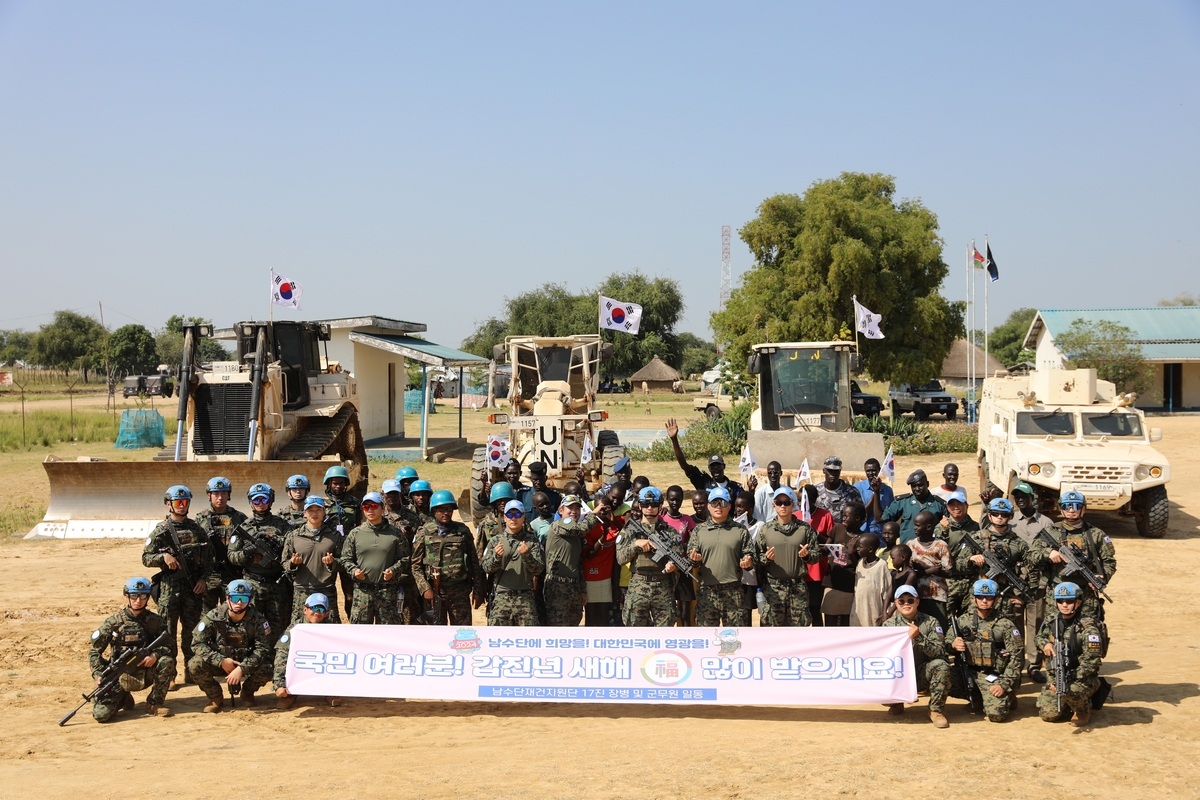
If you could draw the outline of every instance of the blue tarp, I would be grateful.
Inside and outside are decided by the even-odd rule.
[[[163,448],[165,440],[165,423],[161,414],[156,410],[147,410],[127,409],[122,412],[119,431],[114,447],[120,449],[139,449],[151,447]]]

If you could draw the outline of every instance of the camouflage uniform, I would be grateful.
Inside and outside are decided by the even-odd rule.
[[[276,637],[287,627],[292,605],[291,583],[285,577],[282,561],[282,553],[289,530],[286,522],[268,511],[264,514],[253,514],[240,526],[230,540],[228,553],[231,563],[243,567],[245,579],[251,583],[254,589],[253,603],[256,611],[267,618]],[[278,547],[279,557],[264,552]]]
[[[417,619],[423,612],[422,599],[410,568],[400,588],[404,596],[401,614],[403,624],[416,624]],[[424,524],[415,512],[407,506],[402,506],[398,512],[390,511],[385,511],[385,519],[395,527],[399,529],[410,546],[410,550],[416,530]]]
[[[828,489],[823,479],[816,483],[817,494],[816,507],[828,510],[837,524],[842,522],[842,510],[848,502],[862,502],[861,495],[854,485],[839,478],[840,483],[836,489]]]
[[[417,530],[412,550],[412,572],[420,594],[433,590],[434,570],[440,570],[440,592],[443,603],[443,613],[452,625],[470,625],[472,621],[471,594],[483,595],[482,573],[470,529],[462,523],[451,520],[443,529],[435,520],[427,523]],[[445,624],[443,620],[438,620],[436,624]]]
[[[805,580],[808,575],[806,565],[818,563],[820,559],[820,548],[816,531],[806,523],[794,519],[785,524],[776,519],[764,524],[753,544],[755,562],[764,570],[766,578],[761,588],[767,601],[767,608],[760,619],[760,625],[766,627],[807,627],[812,625],[809,594]],[[769,547],[775,547],[775,560],[767,559],[766,552]],[[798,551],[805,545],[809,547],[807,555],[801,558]]]
[[[297,509],[292,506],[289,497],[289,502],[278,515],[282,519],[289,525],[290,529],[294,530],[306,524],[306,518],[303,511],[303,506],[301,509]]]
[[[678,572],[664,573],[664,569],[670,561],[664,558],[661,563],[653,561],[652,555],[635,546],[636,540],[649,538],[644,521],[629,519],[621,532],[617,546],[617,564],[629,564],[632,572],[622,609],[622,623],[628,627],[672,627],[678,622],[678,608],[674,594]],[[684,547],[676,531],[658,517],[653,529],[672,544],[672,549],[684,556]],[[682,577],[690,581],[690,574]]]
[[[1099,672],[1103,647],[1102,632],[1094,620],[1076,613],[1070,620],[1063,620],[1064,629],[1063,634],[1069,645],[1068,669],[1071,680],[1063,696],[1063,708],[1059,712],[1057,696],[1054,686],[1055,678],[1053,671],[1049,672],[1048,677],[1037,700],[1037,707],[1041,718],[1046,721],[1064,721],[1074,712],[1090,712],[1091,697],[1100,686]],[[1038,634],[1036,643],[1039,650],[1049,643],[1054,643],[1059,617],[1057,608],[1047,615]],[[1053,658],[1046,657],[1047,665],[1053,666]]]
[[[342,570],[354,580],[354,593],[349,620],[350,624],[401,624],[401,603],[398,592],[411,568],[411,548],[405,535],[385,520],[376,525],[366,522],[352,530],[346,538],[341,551]],[[384,572],[390,569],[393,574],[390,580],[384,578]],[[365,576],[361,579],[353,577],[360,569]]]
[[[986,526],[972,535],[985,549],[990,551],[1015,573],[1019,574],[1019,564],[1026,556],[1027,549],[1023,541],[1009,528],[1003,532],[997,532]],[[994,578],[1002,594],[997,609],[1000,615],[1010,619],[1020,632],[1024,627],[1024,614],[1025,598],[1015,596],[1015,590],[1009,587],[1007,579],[1001,574]],[[975,553],[966,545],[960,548],[954,562],[955,571],[966,576],[969,584],[973,585],[975,580],[987,578],[988,569],[986,565],[979,567],[969,561]],[[963,612],[974,607],[974,595],[968,595]]]
[[[547,626],[578,627],[583,615],[583,607],[586,601],[586,580],[582,567],[582,553],[588,531],[596,524],[597,520],[592,514],[586,514],[579,521],[571,522],[563,519],[553,522],[546,535],[546,581],[544,586]]]
[[[929,711],[942,713],[952,688],[952,671],[949,663],[944,631],[939,620],[920,611],[912,622],[918,629],[918,636],[912,640],[918,690],[930,692]],[[883,627],[907,627],[911,622],[897,613],[883,623]]]
[[[242,569],[229,562],[227,552],[228,543],[236,528],[246,520],[246,515],[229,505],[223,513],[218,513],[210,507],[198,513],[195,518],[196,523],[209,534],[209,543],[213,553],[214,569],[208,581],[208,590],[204,596],[205,611],[214,608],[222,602],[224,595],[224,587],[231,581],[242,577]]]
[[[959,570],[958,559],[961,554],[970,551],[962,542],[962,532],[976,534],[979,530],[978,522],[968,517],[960,524],[948,516],[950,529],[944,529],[939,523],[935,528],[935,536],[946,541],[949,547],[952,567],[950,576],[947,577],[947,615],[956,617],[967,609],[972,588],[972,581],[969,576],[973,570]]]
[[[481,522],[476,526],[475,537],[476,552],[481,564],[489,543],[493,537],[506,530],[503,512],[494,508],[489,511]],[[491,604],[495,591],[494,584],[495,576],[484,571],[484,590],[489,620],[491,616]]]
[[[242,693],[249,695],[271,680],[273,634],[269,621],[252,606],[248,606],[241,621],[231,620],[228,605],[222,605],[206,614],[194,631],[195,653],[187,665],[197,684],[210,700],[219,701],[223,699],[226,673],[220,665],[224,658],[231,658],[241,665],[243,674]]]
[[[993,612],[986,619],[980,616],[977,610],[971,610],[957,618],[958,629],[964,637],[968,664],[980,692],[984,712],[989,720],[999,722],[1008,718],[1015,706],[1015,691],[1019,683],[1024,647],[1020,634],[1012,621]],[[951,651],[954,634],[952,629],[944,635],[947,652]],[[1005,692],[1001,697],[994,697],[987,688],[993,685],[999,685]]]
[[[326,524],[334,528],[343,538],[363,522],[360,500],[347,492],[339,499],[330,494],[326,495]],[[354,585],[353,579],[343,571],[339,576],[339,580],[343,596],[343,607],[348,618],[350,616]]]
[[[292,623],[278,641],[275,648],[273,668],[273,689],[286,688],[286,671],[293,629],[297,623]],[[331,605],[330,612],[320,624],[336,624],[332,618],[333,607]]]
[[[489,539],[481,560],[481,568],[484,573],[495,577],[495,595],[488,609],[488,624],[492,626],[536,626],[538,622],[534,590],[534,577],[543,573],[545,569],[542,550],[533,531],[526,526],[516,534],[509,533],[507,529],[494,533]],[[529,552],[520,556],[516,551],[522,541],[529,546]],[[503,546],[503,555],[496,556],[495,548],[498,544]]]
[[[137,668],[119,677],[119,689],[96,698],[93,705],[93,717],[100,722],[110,722],[122,708],[132,705],[133,699],[130,693],[152,686],[146,701],[148,705],[162,705],[176,671],[174,655],[175,641],[169,636],[167,640],[159,644],[152,652],[159,658],[153,667]],[[127,607],[107,618],[91,636],[89,663],[93,679],[98,679],[109,664],[109,659],[104,658],[104,650],[110,647],[119,651],[144,647],[156,638],[165,627],[165,619],[147,609],[136,615]]]
[[[719,524],[710,519],[692,531],[688,544],[688,558],[695,552],[702,553],[703,561],[699,563],[696,617],[696,627],[717,627],[722,625],[748,627],[752,624],[751,610],[744,608],[740,561],[747,556],[753,557],[753,548],[748,530],[732,520]]]
[[[334,623],[341,623],[337,605],[337,577],[340,566],[339,561],[343,546],[343,538],[327,524],[314,531],[306,523],[290,532],[286,536],[282,558],[284,569],[293,585],[293,598],[290,620],[291,624],[302,622],[305,599],[312,593],[324,593],[329,599],[330,606],[328,617]],[[298,552],[304,557],[304,562],[298,566],[291,563],[292,556]],[[320,560],[327,554],[333,554],[334,563],[327,566]]]
[[[1070,529],[1061,521],[1048,526],[1044,533],[1059,544],[1074,544],[1089,568],[1103,574],[1106,582],[1110,582],[1117,568],[1114,547],[1110,538],[1098,528],[1084,521],[1079,528]],[[1046,591],[1047,606],[1057,584],[1068,581],[1078,584],[1083,592],[1083,603],[1079,611],[1080,615],[1099,621],[1104,620],[1104,605],[1095,591],[1082,575],[1063,576],[1062,571],[1065,565],[1053,563],[1050,558],[1051,549],[1040,535],[1030,547],[1026,561],[1033,569],[1042,568],[1048,573],[1048,583]]]
[[[185,664],[192,654],[192,630],[204,612],[204,597],[194,592],[194,581],[203,580],[207,586],[214,569],[212,549],[206,532],[194,520],[186,519],[181,523],[173,523],[169,517],[159,523],[147,539],[142,553],[142,565],[162,570],[158,596],[156,603],[158,614],[165,620],[174,643],[177,625],[180,631],[179,642],[182,647]],[[183,568],[172,571],[165,567],[165,554],[172,546],[170,528],[175,530],[183,551],[183,557],[178,559],[186,566],[190,578],[183,577]],[[173,665],[178,653],[173,643],[171,655]]]

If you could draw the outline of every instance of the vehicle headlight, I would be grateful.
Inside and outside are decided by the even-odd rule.
[[[1148,478],[1150,473],[1149,467],[1145,465],[1138,465],[1135,470],[1135,478],[1138,480],[1144,480]]]
[[[1029,473],[1032,475],[1037,475],[1041,474],[1042,470],[1041,465],[1035,463],[1029,466]]]
[[[1151,466],[1149,472],[1150,476],[1156,478],[1161,477],[1163,472],[1161,467],[1155,466]]]
[[[1050,477],[1054,475],[1056,470],[1053,464],[1046,464],[1042,466],[1042,475],[1045,477]]]

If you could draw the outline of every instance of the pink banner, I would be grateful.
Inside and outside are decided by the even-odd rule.
[[[770,705],[872,704],[916,701],[916,688],[911,641],[906,628],[546,628],[390,626],[303,624],[293,628],[287,671],[287,687],[295,695],[463,700]]]

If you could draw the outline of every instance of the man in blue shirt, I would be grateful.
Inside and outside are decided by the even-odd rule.
[[[863,531],[879,534],[881,530],[883,511],[894,501],[894,493],[892,488],[880,479],[881,465],[877,459],[870,458],[864,464],[865,479],[854,484],[862,499],[867,515],[866,521],[862,527]]]
[[[917,514],[925,510],[933,514],[935,524],[943,517],[947,515],[946,505],[941,499],[929,491],[929,481],[924,471],[919,469],[910,474],[906,481],[912,493],[899,496],[885,509],[882,518],[884,522],[899,521],[901,528],[899,543],[904,544],[916,538],[914,522]]]

